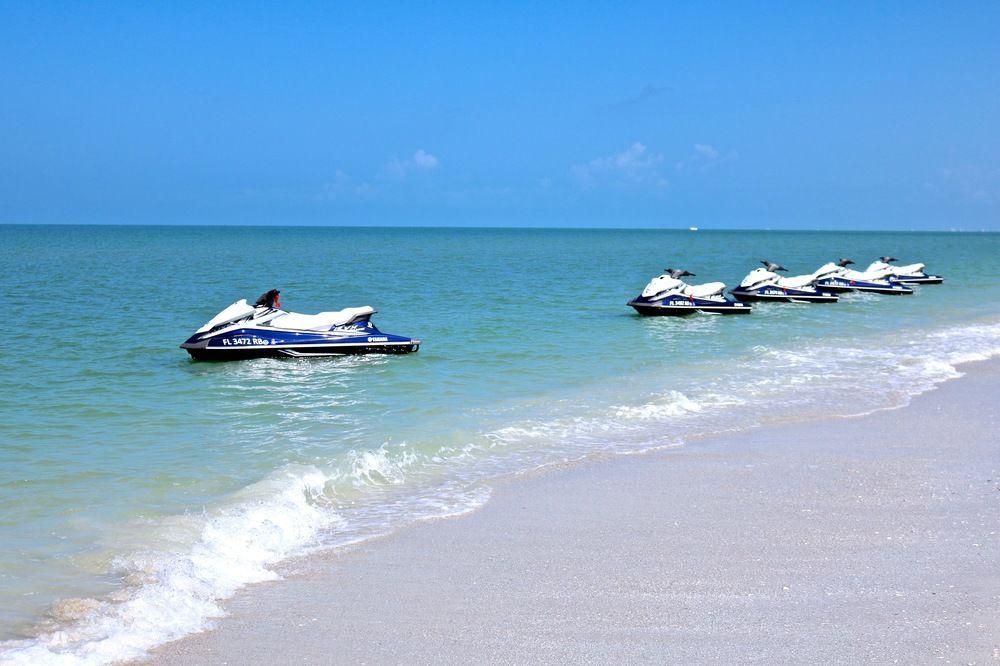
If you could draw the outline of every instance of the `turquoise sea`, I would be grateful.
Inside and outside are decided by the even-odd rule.
[[[219,603],[247,584],[276,577],[282,561],[314,549],[344,546],[417,520],[466,512],[489,500],[490,480],[566,460],[696,444],[698,436],[788,420],[857,414],[904,404],[913,396],[957,375],[955,364],[1000,354],[1000,234],[733,231],[0,226],[0,281],[8,315],[0,372],[0,662],[100,663],[139,656],[155,645],[201,629],[222,612]],[[914,296],[849,295],[832,305],[759,304],[750,317],[641,318],[624,304],[665,266],[687,268],[700,280],[735,284],[762,259],[778,261],[799,275],[845,255],[863,266],[887,253],[946,276],[944,285],[917,287]],[[382,330],[422,339],[420,352],[405,356],[195,363],[177,345],[202,324],[239,297],[252,299],[273,286],[281,289],[284,308],[307,313],[367,304],[380,310],[373,320]]]

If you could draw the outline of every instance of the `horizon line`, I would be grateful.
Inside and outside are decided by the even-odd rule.
[[[536,230],[597,231],[682,231],[690,233],[710,232],[844,232],[897,233],[1000,233],[1000,230],[986,229],[966,229],[954,227],[923,229],[864,228],[852,227],[811,227],[795,228],[773,227],[715,227],[703,228],[695,225],[674,227],[638,226],[558,226],[536,225],[490,225],[478,226],[455,224],[426,225],[420,224],[409,225],[379,224],[297,224],[251,223],[149,223],[94,222],[78,223],[69,222],[47,223],[25,222],[0,222],[0,226],[17,227],[134,227],[157,228],[279,228],[300,229],[311,228],[439,230],[443,229],[462,230]]]

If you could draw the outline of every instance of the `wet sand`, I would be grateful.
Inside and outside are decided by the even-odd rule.
[[[284,581],[250,587],[226,604],[229,615],[212,630],[165,646],[154,652],[153,663],[461,663],[670,662],[1000,663],[1000,361],[963,365],[966,376],[919,397],[907,407],[856,418],[772,427],[697,441],[661,453],[593,462],[502,482],[485,508],[465,517],[418,524],[345,553],[316,556],[298,562]]]

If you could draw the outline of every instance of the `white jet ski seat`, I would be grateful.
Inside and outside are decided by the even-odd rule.
[[[706,298],[720,294],[725,288],[725,284],[721,282],[713,282],[696,285],[687,285],[683,292],[687,295],[698,298]]]
[[[344,326],[359,320],[365,320],[377,311],[373,307],[367,306],[352,308],[348,308],[338,311],[323,312],[311,315],[290,312],[286,312],[277,316],[270,320],[270,325],[275,327],[299,330],[328,330],[337,326]]]
[[[902,266],[898,266],[885,263],[881,261],[874,261],[865,272],[884,271],[887,269],[893,274],[900,275],[911,275],[921,273],[925,268],[925,263],[918,263]]]
[[[807,274],[809,275],[804,275],[789,277],[780,277],[777,282],[778,286],[799,289],[811,285],[815,278],[814,274]]]
[[[842,277],[849,280],[873,281],[884,280],[888,274],[888,272],[884,270],[872,270],[870,269],[863,272],[849,269],[842,272]]]

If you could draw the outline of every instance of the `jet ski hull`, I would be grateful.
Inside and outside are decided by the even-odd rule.
[[[752,313],[752,307],[744,303],[725,300],[704,299],[683,297],[670,297],[657,301],[653,301],[640,296],[627,303],[642,316],[688,316],[699,312],[709,314],[729,315],[734,314],[748,314]]]
[[[785,288],[774,286],[765,286],[752,288],[740,287],[732,289],[730,293],[737,299],[744,302],[767,302],[812,303],[836,303],[839,299],[837,294],[812,290],[804,290],[792,288]]]
[[[900,276],[893,276],[893,280],[906,284],[942,284],[944,279],[942,276],[932,275],[914,275]]]
[[[912,294],[913,290],[894,280],[888,281],[875,281],[853,280],[841,277],[820,278],[816,283],[817,287],[833,293],[840,293],[853,291],[874,293],[888,295],[905,295]]]
[[[180,345],[196,360],[240,360],[271,357],[311,357],[368,354],[403,354],[415,352],[419,349],[420,341],[409,338],[383,333],[371,326],[363,333],[330,331],[287,331],[258,327],[249,327],[226,331],[206,338],[196,334]]]

